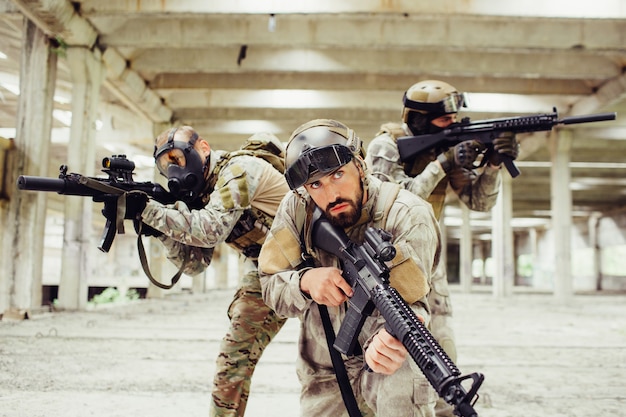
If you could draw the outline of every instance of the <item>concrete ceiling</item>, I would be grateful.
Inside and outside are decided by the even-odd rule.
[[[407,0],[289,1],[226,0],[132,1],[0,0],[0,51],[8,57],[0,60],[0,135],[15,128],[18,95],[7,86],[19,79],[22,17],[26,16],[52,37],[57,37],[69,45],[100,49],[106,70],[99,113],[103,123],[97,139],[105,145],[98,152],[99,159],[112,153],[151,155],[153,134],[171,123],[193,125],[215,148],[236,149],[245,137],[262,130],[273,132],[284,141],[299,124],[318,117],[336,118],[353,127],[367,144],[383,122],[399,121],[402,93],[415,82],[430,78],[444,80],[469,93],[470,107],[464,114],[473,120],[551,112],[554,106],[562,116],[617,111],[617,121],[574,125],[571,183],[575,216],[626,208],[626,121],[620,116],[626,114],[626,5],[619,0],[502,2],[498,0],[450,1]],[[550,157],[547,132],[521,135],[522,151],[518,164],[523,174],[513,180],[514,217],[550,217]],[[71,76],[60,58],[57,110],[70,110],[67,99],[71,98]],[[64,159],[64,139],[59,139],[52,159],[57,164]],[[55,121],[55,134],[62,138],[68,122]]]

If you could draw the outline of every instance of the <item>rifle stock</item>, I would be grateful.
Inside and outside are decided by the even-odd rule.
[[[389,283],[389,270],[385,263],[395,257],[395,249],[390,242],[391,236],[381,229],[367,228],[365,235],[365,242],[361,245],[353,244],[341,228],[333,226],[323,215],[320,209],[316,208],[314,213],[312,235],[314,246],[338,257],[342,261],[343,276],[353,288],[355,294],[349,299],[346,315],[341,325],[333,347],[343,354],[352,355],[365,320],[375,309],[379,310],[386,323],[385,327],[389,333],[402,342],[412,358],[442,399],[453,406],[455,415],[466,417],[478,417],[473,407],[478,397],[477,392],[484,379],[483,375],[477,372],[463,377],[459,370],[403,298]],[[469,379],[473,380],[470,389],[466,390],[462,382]]]
[[[493,151],[493,141],[505,132],[522,133],[541,131],[548,131],[556,126],[614,120],[616,119],[616,113],[605,113],[577,116],[570,116],[559,119],[556,107],[552,113],[484,120],[472,122],[469,118],[465,118],[459,123],[455,123],[442,131],[434,134],[401,137],[397,139],[397,143],[401,161],[406,162],[421,152],[436,148],[447,149],[467,140],[477,140],[486,145],[488,151]],[[504,155],[500,155],[506,168],[513,178],[520,174],[512,159]]]
[[[76,173],[67,173],[68,166],[64,165],[60,167],[59,178],[53,178],[21,175],[17,180],[17,189],[24,190],[50,192],[57,192],[57,194],[90,197],[96,202],[104,202],[104,208],[102,212],[106,219],[105,226],[98,249],[104,252],[108,252],[117,233],[124,233],[118,222],[117,213],[117,199],[121,194],[132,191],[139,191],[144,192],[154,199],[164,204],[169,204],[177,201],[166,189],[159,184],[150,182],[135,182],[132,177],[135,164],[123,155],[114,155],[110,158],[104,158],[102,163],[103,167],[102,171],[107,174],[108,178],[87,177]]]

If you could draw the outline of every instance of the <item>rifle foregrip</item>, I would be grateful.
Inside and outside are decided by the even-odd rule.
[[[411,356],[435,389],[441,395],[444,388],[450,378],[454,378],[460,375],[460,371],[419,319],[416,314],[401,297],[395,288],[390,286],[386,288],[378,287],[373,296],[372,300],[385,319],[388,329],[397,339],[401,341]]]
[[[387,330],[394,336],[401,341],[415,362],[441,398],[455,407],[455,415],[466,417],[478,417],[473,407],[474,397],[484,378],[480,373],[462,377],[460,371],[401,296],[396,289],[390,286],[378,286],[372,297],[374,304],[385,318]],[[469,392],[461,385],[461,380],[472,378],[474,382]]]

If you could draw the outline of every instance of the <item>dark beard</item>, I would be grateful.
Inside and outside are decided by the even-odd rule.
[[[332,225],[343,228],[346,228],[352,226],[357,223],[360,218],[363,205],[362,203],[363,195],[363,184],[361,181],[360,188],[360,192],[357,196],[357,200],[353,201],[341,198],[327,205],[325,211],[325,215]],[[344,212],[337,215],[333,215],[329,212],[333,207],[347,202],[352,209],[348,212]]]

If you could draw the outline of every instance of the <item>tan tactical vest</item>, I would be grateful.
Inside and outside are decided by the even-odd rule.
[[[246,209],[225,241],[225,243],[252,260],[256,260],[260,252],[261,248],[270,229],[273,221],[273,216],[255,207],[251,207],[250,209]],[[269,162],[280,172],[275,161],[269,160],[265,156],[254,150],[240,150],[224,154],[209,177],[210,190],[213,190],[219,173],[229,160],[233,157],[241,155],[248,155],[263,158]],[[272,158],[276,158],[276,155],[271,155]]]

